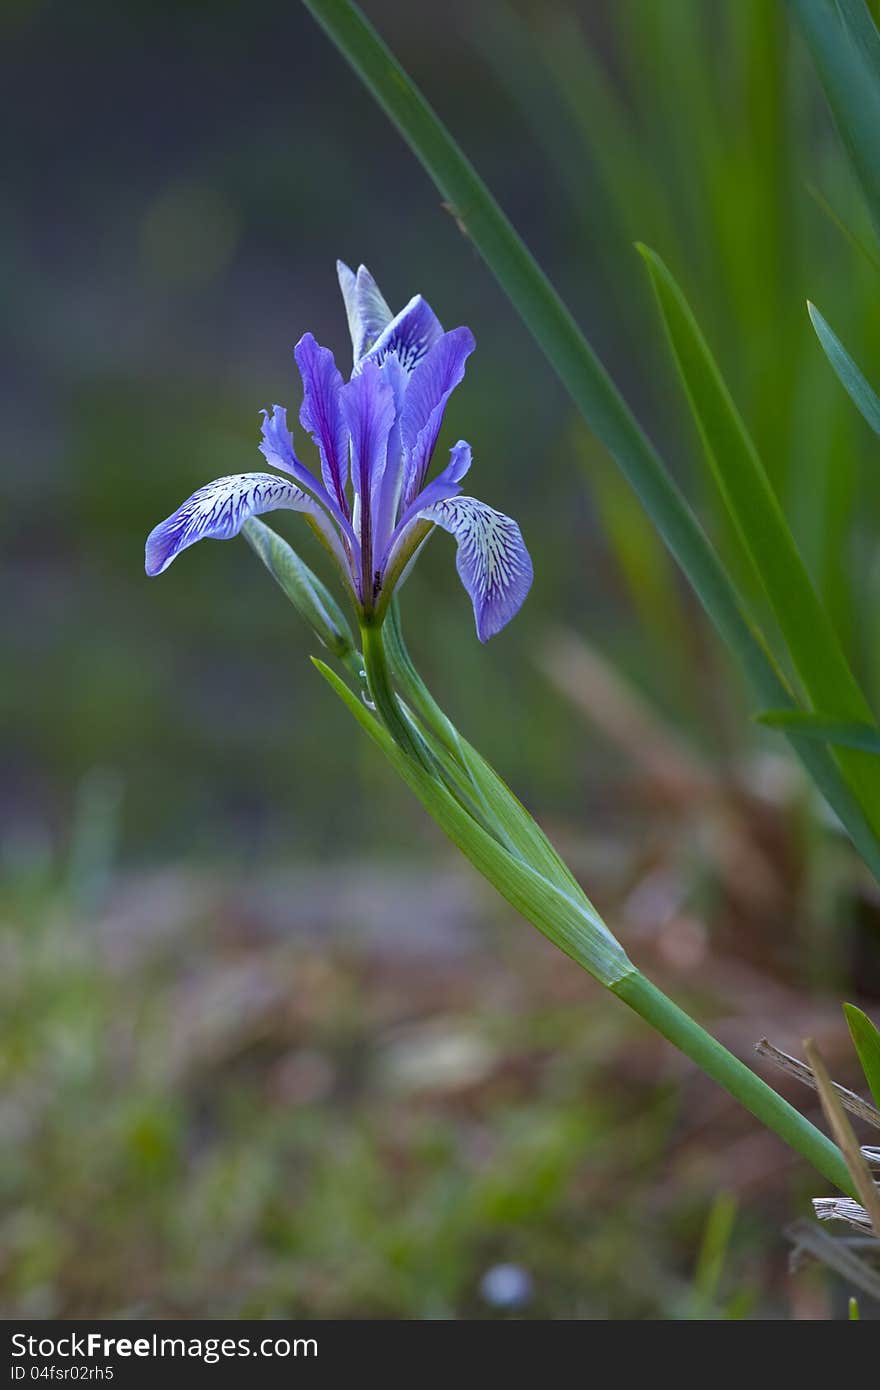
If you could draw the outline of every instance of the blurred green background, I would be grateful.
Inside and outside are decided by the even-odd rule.
[[[811,1178],[489,896],[412,804],[307,663],[314,643],[243,543],[199,546],[157,582],[143,577],[144,535],[202,481],[258,466],[258,409],[276,400],[299,408],[290,348],[307,328],[345,360],[349,347],[333,261],[369,264],[394,308],[422,290],[447,326],[469,323],[479,343],[440,442],[472,441],[477,495],[518,517],[535,560],[536,586],[517,623],[482,649],[444,537],[429,545],[402,598],[413,653],[440,701],[559,841],[627,945],[745,1055],[764,1031],[789,1050],[817,1031],[842,1081],[854,1080],[834,997],[880,998],[877,899],[847,848],[819,818],[782,744],[751,726],[739,680],[610,463],[576,420],[556,379],[414,160],[302,9],[273,0],[69,5],[18,0],[4,7],[0,134],[9,189],[0,255],[6,306],[2,535],[5,572],[0,807],[3,828],[0,1291],[6,1315],[557,1317],[829,1316],[840,1293],[816,1267],[789,1275],[783,1226],[805,1207]],[[869,373],[880,348],[871,234],[804,51],[773,0],[652,0],[425,6],[382,0],[365,8],[464,145],[586,328],[723,550],[728,544],[633,241],[653,245],[681,280],[759,446],[813,573],[868,690],[879,682],[876,448],[819,352],[804,307],[813,298]],[[484,1276],[500,1263],[520,1270],[518,1299],[507,1309]],[[323,572],[305,530],[293,516],[272,521]]]

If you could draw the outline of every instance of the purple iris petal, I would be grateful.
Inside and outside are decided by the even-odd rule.
[[[353,348],[353,355],[355,367],[372,346],[392,319],[392,313],[372,276],[365,266],[360,266],[356,275],[341,261],[337,261],[337,273],[346,309]]]
[[[436,502],[420,509],[419,516],[433,521],[455,537],[457,544],[457,571],[472,601],[478,637],[483,643],[503,628],[517,612],[527,596],[533,577],[532,563],[516,521],[470,497],[457,497]]]
[[[262,409],[261,442],[258,447],[268,463],[290,474],[299,482],[310,490],[315,491],[320,487],[318,480],[307,467],[300,462],[296,455],[293,447],[292,436],[287,424],[287,409],[275,403],[270,414],[269,410]]]
[[[447,401],[464,376],[466,359],[475,348],[475,341],[469,329],[462,327],[443,334],[413,370],[401,412],[400,426],[402,447],[407,458],[402,497],[402,506],[407,507],[421,489],[439,433]]]
[[[322,475],[327,490],[335,498],[343,512],[348,513],[348,505],[344,490],[348,479],[348,436],[340,404],[340,396],[343,380],[330,350],[319,345],[311,333],[307,333],[300,340],[293,352],[302,378],[304,394],[299,418],[303,428],[309,432],[320,454]]]
[[[362,601],[367,607],[371,604],[375,578],[372,566],[372,542],[373,494],[381,482],[386,466],[389,434],[395,421],[395,402],[392,388],[376,361],[367,361],[361,373],[353,378],[341,391],[342,410],[351,437],[352,483],[358,505],[356,515],[360,528]]]
[[[332,497],[320,480],[298,460],[293,448],[291,433],[287,426],[287,409],[277,404],[272,407],[272,414],[263,409],[262,440],[259,447],[268,463],[291,474],[299,484],[314,496],[337,523],[353,547],[358,545],[351,523],[336,498]]]
[[[450,452],[449,464],[429,483],[425,482],[449,397],[462,378],[475,341],[467,327],[444,333],[437,317],[419,294],[394,316],[369,271],[361,265],[356,274],[340,261],[337,268],[353,343],[354,372],[345,384],[331,353],[307,332],[293,350],[304,387],[299,419],[320,453],[320,469],[313,472],[298,460],[283,406],[263,413],[261,453],[288,477],[257,473],[222,478],[198,490],[147,538],[146,573],[160,574],[181,551],[204,537],[226,538],[237,534],[249,516],[281,507],[304,511],[336,557],[364,615],[383,614],[393,585],[401,583],[435,523],[457,539],[457,570],[473,602],[478,635],[483,642],[500,630],[521,606],[532,582],[532,566],[516,522],[471,498],[460,496],[461,482],[471,465],[470,445],[460,440]]]
[[[252,516],[278,509],[288,509],[312,513],[341,556],[339,543],[322,510],[312,498],[285,478],[265,472],[222,477],[198,489],[170,516],[154,528],[146,542],[145,567],[147,575],[154,576],[163,572],[181,551],[205,538],[227,539],[237,535],[245,521]]]
[[[421,295],[416,295],[409,302],[387,325],[378,338],[365,354],[361,362],[372,359],[381,362],[388,353],[395,352],[406,371],[411,372],[442,335],[443,329],[436,315]]]
[[[471,467],[472,457],[470,445],[465,441],[459,440],[450,451],[450,462],[438,475],[427,484],[403,514],[392,538],[394,542],[402,533],[421,513],[424,508],[438,501],[457,496],[460,491],[460,483]]]
[[[395,420],[389,433],[385,467],[381,482],[374,493],[373,510],[373,550],[376,557],[382,556],[388,547],[399,512],[402,486],[403,460],[400,438],[400,415],[409,379],[396,354],[392,353],[385,357],[380,369],[382,377],[387,381],[394,397]]]

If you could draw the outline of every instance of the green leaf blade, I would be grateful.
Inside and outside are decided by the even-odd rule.
[[[825,354],[836,375],[853,402],[873,431],[880,436],[880,399],[850,355],[818,309],[808,300],[808,312],[817,336]]]
[[[356,653],[350,627],[338,603],[328,589],[285,540],[270,527],[252,517],[243,525],[242,534],[287,596],[326,647],[343,661],[349,661]]]
[[[766,727],[783,730],[794,730],[808,737],[842,747],[861,750],[874,755],[880,755],[880,729],[873,725],[840,722],[824,714],[801,710],[785,709],[765,711],[755,717],[756,721]]]
[[[863,717],[869,712],[801,558],[786,519],[756,449],[681,288],[661,258],[649,248],[640,244],[637,248],[646,264],[680,375],[709,463],[745,550],[755,568],[775,612],[795,665],[812,698],[824,708],[839,702],[852,714]]]
[[[795,666],[812,703],[839,721],[867,723],[872,719],[871,709],[849,667],[831,622],[817,594],[780,505],[756,449],[683,292],[660,256],[641,244],[637,248],[647,267],[680,376],[712,471],[744,549],[760,578]],[[880,822],[880,770],[856,749],[840,754],[844,769],[875,824]]]
[[[363,728],[376,743],[442,830],[498,892],[558,947],[608,988],[635,971],[622,947],[579,888],[576,895],[508,851],[469,815],[440,781],[431,777],[420,764],[403,753],[384,727],[344,683],[326,664],[313,657],[313,663]]]
[[[845,1002],[843,1006],[852,1039],[860,1060],[865,1077],[875,1103],[880,1109],[880,1031],[863,1011],[854,1005]]]

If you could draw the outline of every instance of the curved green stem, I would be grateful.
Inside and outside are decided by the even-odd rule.
[[[443,831],[496,890],[554,944],[649,1023],[765,1125],[847,1195],[856,1196],[853,1182],[841,1153],[828,1138],[640,973],[579,888],[545,859],[540,871],[526,857],[507,850],[492,832],[480,824],[446,785],[403,751],[386,726],[374,717],[341,679],[322,662],[314,662],[359,723],[381,749]]]
[[[392,683],[380,624],[366,623],[361,626],[364,662],[371,697],[382,720],[398,747],[425,766],[424,750],[419,746],[413,730],[405,718]]]
[[[390,117],[443,194],[466,235],[471,239],[550,361],[586,421],[617,462],[689,580],[716,629],[740,661],[763,708],[793,708],[795,703],[748,619],[742,600],[711,544],[657,451],[651,444],[561,298],[460,148],[360,10],[348,0],[303,0],[306,5]],[[840,819],[868,865],[880,880],[880,834],[871,824],[829,749],[787,728],[786,736],[810,775]]]
[[[394,622],[389,618],[383,623],[373,622],[362,627],[365,663],[370,695],[385,725],[398,747],[405,753],[415,758],[430,775],[439,778],[464,811],[489,834],[496,834],[481,797],[460,757],[454,756],[458,750],[443,740],[432,739],[429,730],[433,725],[430,717],[422,730],[406,706],[400,702],[394,689],[394,678],[400,679],[399,661],[401,652],[406,652],[395,611]],[[421,716],[425,715],[424,696],[438,714],[442,714],[412,668],[416,683],[405,681],[400,687]],[[447,721],[448,729],[454,727]]]
[[[851,1175],[839,1148],[763,1080],[690,1017],[637,969],[609,987],[613,992],[769,1128],[840,1189],[856,1197]],[[396,602],[389,614],[389,650],[395,670],[401,664],[404,691],[418,702],[417,707],[454,748],[460,748],[459,734],[416,671],[403,638]]]
[[[698,1024],[640,972],[636,971],[610,987],[612,992],[693,1061],[790,1147],[799,1153],[840,1190],[858,1199],[853,1180],[840,1149],[799,1112]]]

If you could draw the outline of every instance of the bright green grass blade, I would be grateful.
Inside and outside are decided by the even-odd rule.
[[[758,454],[680,288],[660,258],[647,247],[638,246],[649,271],[673,351],[709,463],[744,547],[754,564],[771,603],[794,664],[812,703],[839,720],[869,722],[871,709],[849,667],[832,626],[814,588]],[[855,753],[841,755],[867,810],[880,819],[880,769]]]
[[[876,229],[880,234],[880,81],[866,55],[864,46],[846,25],[834,0],[787,0],[810,50],[840,134],[860,183]]]
[[[718,631],[742,665],[763,707],[785,707],[792,699],[741,610],[739,596],[683,496],[559,296],[452,137],[359,9],[348,0],[303,0],[400,131],[454,211],[457,219],[522,317],[588,423],[618,463],[687,576]],[[880,844],[877,833],[829,752],[815,742],[791,733],[793,746],[876,876],[880,877]]]
[[[784,709],[765,711],[755,716],[755,721],[769,728],[797,731],[807,736],[833,745],[860,750],[875,755],[880,754],[880,729],[871,724],[842,722],[826,715],[802,710]]]
[[[357,720],[383,752],[441,829],[500,894],[557,946],[606,986],[611,986],[635,971],[625,952],[579,889],[576,894],[566,879],[552,880],[506,849],[467,813],[440,781],[431,777],[415,759],[405,756],[384,727],[366,708],[364,704],[326,664],[312,657],[313,663]]]
[[[880,1032],[870,1018],[859,1008],[846,1002],[843,1006],[849,1028],[866,1080],[876,1105],[880,1108]]]
[[[880,435],[880,399],[820,312],[812,303],[808,302],[808,311],[819,341],[835,373],[859,411],[875,433]]]

